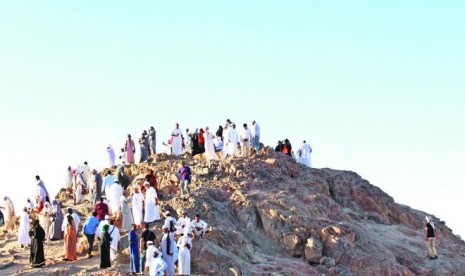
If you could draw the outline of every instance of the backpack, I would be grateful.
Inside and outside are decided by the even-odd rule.
[[[174,221],[172,220],[170,221],[169,230],[171,232],[175,232],[176,230],[174,225]]]
[[[129,178],[124,172],[120,172],[119,175],[119,182],[122,187],[127,187],[129,184]]]

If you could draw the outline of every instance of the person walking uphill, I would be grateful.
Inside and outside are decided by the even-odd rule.
[[[44,245],[45,235],[45,231],[40,225],[38,220],[35,220],[32,227],[29,232],[29,236],[31,237],[32,241],[30,251],[30,262],[31,266],[36,268],[41,267],[45,265],[44,250],[43,243]]]
[[[99,223],[98,219],[96,218],[97,214],[95,211],[92,214],[92,216],[88,218],[85,222],[83,226],[83,232],[87,239],[88,243],[88,249],[87,253],[89,259],[92,257],[93,244],[95,239],[95,234],[97,230]]]
[[[430,255],[430,259],[436,259],[438,258],[437,254],[436,245],[435,246],[436,240],[435,226],[434,224],[429,216],[426,216],[425,219],[426,223],[425,232],[426,236],[425,239]]]
[[[181,198],[183,199],[187,199],[190,195],[190,190],[189,186],[191,179],[191,171],[189,167],[187,166],[185,161],[181,161],[181,166],[178,171],[178,175],[180,180],[181,190]]]

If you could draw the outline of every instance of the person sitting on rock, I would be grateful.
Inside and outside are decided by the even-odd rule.
[[[205,221],[201,220],[200,219],[200,215],[198,214],[196,214],[194,219],[195,220],[191,221],[190,226],[192,228],[194,236],[194,238],[198,238],[203,236],[207,229],[208,224]]]
[[[189,227],[190,225],[191,219],[187,216],[187,212],[185,211],[182,212],[182,217],[178,219],[176,227],[176,231],[175,233],[176,235],[180,235],[184,233],[185,229]]]

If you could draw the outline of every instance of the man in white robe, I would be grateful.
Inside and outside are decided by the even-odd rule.
[[[151,263],[154,258],[153,255],[154,251],[159,251],[155,246],[153,242],[153,241],[148,240],[150,241],[147,241],[147,248],[145,252],[145,269],[147,269],[149,268]]]
[[[89,162],[85,161],[83,166],[81,168],[82,174],[83,172],[84,182],[87,183],[88,183],[89,180],[91,176],[91,170],[89,166],[88,167],[88,163]]]
[[[134,222],[134,224],[138,226],[139,228],[142,224],[143,220],[143,212],[144,204],[143,206],[144,197],[140,190],[138,186],[137,186],[135,187],[134,188],[134,192],[132,198],[132,211]]]
[[[255,119],[252,123],[251,133],[252,135],[252,146],[257,152],[260,148],[260,126],[256,123]]]
[[[110,220],[110,225],[108,230],[108,234],[109,232],[111,239],[112,237],[110,248],[110,259],[112,262],[115,261],[118,253],[118,244],[120,240],[120,233],[118,228],[114,225],[114,221],[112,220]]]
[[[18,243],[23,247],[30,244],[31,243],[31,239],[29,235],[30,225],[30,220],[27,207],[26,206],[20,216],[20,223],[18,233]]]
[[[107,192],[108,205],[111,213],[114,216],[119,213],[119,212],[121,208],[121,198],[123,190],[121,186],[119,183],[114,183],[114,184],[110,186],[108,191]]]
[[[43,186],[38,184],[37,187],[37,189],[36,196],[39,197],[39,201],[43,203],[44,201],[45,203],[46,195],[47,197],[46,191],[43,187]]]
[[[244,123],[243,125],[243,129],[239,135],[241,148],[241,156],[244,157],[248,158],[249,157],[250,147],[251,134],[249,128],[248,130],[247,124]]]
[[[164,214],[166,218],[165,219],[163,226],[165,226],[170,230],[168,231],[173,232],[171,228],[170,227],[170,226],[172,223],[174,228],[177,224],[176,220],[171,214],[169,211],[166,211]]]
[[[64,217],[61,228],[64,233],[65,231],[68,223],[66,217],[67,215],[71,215],[74,221],[76,230],[76,235],[78,235],[80,220],[79,216],[75,213],[71,207],[68,207],[67,209],[67,213]]]
[[[177,246],[179,248],[178,257],[178,274],[181,275],[190,275],[191,273],[191,254],[190,254],[192,247],[192,240],[190,236],[191,236],[192,232],[190,228],[186,228],[182,236],[178,239]]]
[[[172,154],[178,156],[182,155],[183,151],[182,140],[182,132],[180,128],[178,123],[176,123],[176,127],[172,132],[171,134],[172,138]]]
[[[49,241],[50,241],[50,237],[48,234],[49,228],[51,223],[50,216],[52,212],[52,208],[51,204],[47,201],[46,200],[43,204],[43,207],[39,214],[39,223],[40,225],[44,230],[46,234],[46,240]]]
[[[149,182],[145,181],[144,184],[146,189],[145,200],[145,211],[144,222],[151,223],[157,220],[160,220],[158,201],[156,190],[152,187],[151,187]]]
[[[234,157],[236,155],[237,149],[237,145],[239,140],[239,136],[237,130],[236,131],[236,126],[234,123],[231,128],[228,132],[228,153],[227,151],[228,156]]]
[[[115,166],[115,154],[114,150],[110,144],[107,148],[107,152],[109,161],[110,168],[111,167]]]
[[[200,219],[200,215],[198,214],[197,213],[193,221],[191,221],[190,226],[192,228],[194,235],[195,238],[198,238],[203,236],[207,229],[208,225],[206,222]]]
[[[213,135],[209,130],[209,129],[208,125],[205,129],[205,131],[203,134],[204,138],[205,156],[207,160],[208,161],[217,159],[217,155],[216,154],[214,145],[213,140],[214,136]]]
[[[174,264],[177,258],[177,248],[175,243],[174,234],[175,233],[170,233],[168,228],[165,226],[162,227],[164,234],[161,241],[162,257],[165,261],[167,263],[167,267],[165,273],[168,276],[174,276],[175,274],[175,268]],[[175,257],[176,254],[176,259]]]
[[[228,124],[225,124],[224,128],[223,129],[223,136],[222,138],[223,142],[222,155],[221,160],[225,160],[228,155],[229,147],[229,132],[231,129]]]
[[[152,276],[162,276],[168,267],[168,265],[162,257],[162,253],[161,253],[157,250],[155,250],[152,255],[153,258],[150,264],[149,271],[149,275]],[[172,275],[170,274],[165,274],[168,275]],[[174,275],[174,274],[175,273],[171,274]]]
[[[115,180],[114,176],[113,176],[111,171],[107,171],[106,175],[103,181],[102,190],[102,195],[106,195],[106,194],[110,187],[114,184]]]
[[[184,231],[189,228],[190,228],[190,224],[191,220],[187,215],[187,212],[185,211],[182,212],[182,217],[178,219],[176,227],[176,231],[175,234],[178,235],[184,234]]]
[[[300,155],[298,158],[299,163],[303,164],[308,167],[311,167],[311,157],[312,149],[310,145],[304,140],[302,143],[302,144],[298,151],[298,155]]]
[[[83,189],[86,187],[87,183],[85,179],[84,173],[83,171],[79,171],[76,178],[75,189],[75,204],[79,204],[83,202],[84,198],[84,197],[82,194]]]

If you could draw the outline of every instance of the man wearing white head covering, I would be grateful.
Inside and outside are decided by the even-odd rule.
[[[81,169],[77,171],[77,175],[75,185],[75,204],[79,204],[82,203],[84,198],[82,194],[83,189],[87,186],[87,183],[85,179],[84,172],[81,167]]]
[[[247,124],[244,123],[243,125],[243,129],[240,133],[239,138],[240,138],[241,152],[241,156],[244,157],[248,158],[249,157],[250,147],[251,134],[249,129],[248,128]]]
[[[168,211],[167,210],[164,214],[166,218],[165,219],[163,226],[166,226],[169,231],[169,232],[173,232],[176,230],[171,228],[175,228],[177,224],[176,219],[173,217],[172,217],[170,212]],[[173,227],[170,226],[173,225]]]
[[[435,226],[433,222],[429,216],[426,216],[425,219],[426,223],[425,232],[426,235],[425,240],[427,244],[428,250],[430,254],[430,259],[438,259],[437,252],[435,243],[436,239]]]
[[[8,196],[5,196],[4,199],[4,206],[6,207],[0,207],[0,209],[5,209],[6,211],[4,215],[5,225],[4,233],[5,232],[7,232],[11,230],[14,230],[15,226],[15,222],[16,218],[15,213],[14,206],[11,200]]]
[[[115,153],[111,145],[110,144],[107,148],[107,152],[109,160],[109,163],[110,167],[116,166],[115,165]]]
[[[190,275],[191,273],[191,257],[190,252],[192,248],[192,241],[190,236],[192,233],[191,229],[188,227],[186,227],[184,232],[182,236],[178,239],[177,246],[179,248],[178,259],[178,274],[181,275]]]
[[[109,219],[110,221],[110,216],[108,215],[107,214],[104,218],[104,220],[100,221],[95,234],[96,235],[95,237],[99,239],[101,238],[101,236],[103,228],[104,225],[108,225],[110,224]]]
[[[176,123],[176,128],[172,131],[171,135],[172,139],[172,154],[177,156],[182,155],[183,151],[182,142],[182,132],[180,128],[178,123]]]
[[[134,192],[132,198],[132,212],[134,221],[134,225],[135,223],[139,228],[142,224],[143,218],[143,203],[144,199],[143,195],[140,191],[139,185],[134,187]]]
[[[18,233],[18,243],[23,247],[30,244],[31,243],[31,239],[29,235],[30,225],[29,227],[30,221],[29,215],[27,212],[28,210],[26,206],[20,216],[20,223]]]
[[[190,226],[191,219],[187,216],[187,212],[185,211],[182,212],[182,217],[178,219],[176,227],[176,231],[175,234],[178,235],[184,234],[185,229],[189,228]]]
[[[66,217],[67,215],[71,215],[74,221],[75,225],[75,229],[76,235],[78,235],[80,220],[79,216],[75,213],[71,207],[67,207],[67,212],[64,217],[66,218],[64,220],[63,218],[62,226],[61,228],[64,233],[68,224]]]
[[[147,240],[147,248],[145,251],[145,268],[147,269],[149,268],[152,261],[154,259],[153,254],[154,251],[159,251],[155,246],[153,241],[149,240],[148,242]]]
[[[145,212],[144,221],[148,223],[151,223],[157,220],[160,220],[160,216],[159,212],[158,201],[156,190],[152,187],[151,187],[149,182],[145,181],[144,185],[146,189],[145,200]]]
[[[168,231],[170,230],[164,225],[162,228],[164,234],[161,241],[162,257],[165,261],[167,263],[167,267],[165,273],[169,276],[174,276],[175,270],[174,264],[177,258],[177,249],[174,238],[174,233]]]
[[[89,183],[88,182],[91,176],[91,170],[89,166],[88,167],[88,163],[89,162],[85,161],[83,167],[82,165],[81,169],[83,173],[84,181],[85,183]]]
[[[155,250],[152,255],[153,258],[150,263],[149,271],[149,275],[152,276],[160,276],[164,275],[163,273],[167,270],[168,266],[168,265],[162,257],[162,253],[158,250]],[[173,275],[175,274],[169,274],[168,271],[166,275]]]

